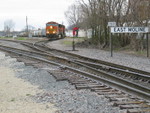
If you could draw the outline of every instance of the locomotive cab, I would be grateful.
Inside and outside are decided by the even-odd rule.
[[[65,26],[57,23],[55,22],[48,22],[46,25],[46,37],[49,38],[64,38],[65,36]]]

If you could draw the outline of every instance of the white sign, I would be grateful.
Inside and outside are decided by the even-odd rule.
[[[148,27],[111,27],[111,33],[148,33],[149,31]]]
[[[116,22],[108,22],[108,26],[111,27],[115,27],[116,26]]]

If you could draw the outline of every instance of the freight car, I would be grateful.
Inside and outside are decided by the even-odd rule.
[[[37,30],[33,30],[32,32],[32,36],[35,37],[46,37],[46,30],[44,29],[39,29]]]
[[[56,22],[51,21],[51,22],[46,23],[46,37],[49,38],[64,38],[65,36],[65,26],[61,24],[59,24]]]

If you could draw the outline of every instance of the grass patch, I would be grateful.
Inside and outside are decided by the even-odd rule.
[[[72,41],[70,41],[66,40],[61,43],[68,46],[72,45]]]
[[[31,94],[26,94],[26,96],[31,96]]]
[[[0,37],[2,39],[12,39],[12,37]]]
[[[68,40],[65,40],[61,43],[68,46],[71,46],[73,42],[73,39],[75,43],[76,43],[84,41],[84,38],[82,37],[74,37],[74,40],[73,37],[67,37],[66,39]]]
[[[25,37],[18,37],[14,39],[18,40],[27,40],[27,38]]]
[[[120,51],[132,51],[130,46],[127,46],[123,47],[115,47],[113,48],[114,50],[119,52]]]
[[[12,97],[11,102],[14,102],[15,100],[15,98],[13,98]]]
[[[140,51],[140,50],[136,52],[138,55],[146,55],[147,51],[146,50]]]
[[[14,37],[16,38],[10,37],[0,37],[0,38],[5,39],[9,39],[22,40],[27,40],[29,38],[23,37]]]
[[[135,51],[133,48],[132,50],[130,46],[125,46],[127,47],[121,47],[123,48],[119,47],[121,48],[117,47],[119,48],[114,48],[114,51],[117,52],[126,53],[132,55],[143,56],[147,56],[147,50],[146,49],[142,50]]]

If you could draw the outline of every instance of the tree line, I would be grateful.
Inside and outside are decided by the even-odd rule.
[[[150,7],[150,0],[78,0],[75,2],[76,3],[71,5],[65,13],[67,19],[71,27],[72,26],[77,26],[81,28],[86,30],[88,29],[92,29],[92,36],[91,43],[96,45],[100,45],[100,47],[104,48],[109,46],[109,40],[110,42],[109,35],[109,31],[108,22],[116,22],[117,26],[120,27],[124,26],[129,27],[136,27],[149,26],[150,24],[150,15],[149,11]],[[113,35],[113,42],[115,46],[120,47],[126,47],[124,46],[130,45],[133,49],[138,50],[142,50],[147,47],[145,47],[145,41],[144,34],[117,34]]]
[[[1,32],[5,33],[3,35],[7,37],[11,37],[16,34],[13,32],[18,32],[19,34],[19,31],[16,31],[14,30],[15,26],[15,22],[11,19],[7,19],[9,20],[4,21],[4,30]],[[27,32],[30,32],[36,28],[31,25],[28,25],[24,27],[21,31],[22,32],[24,32],[24,36],[27,36]]]

